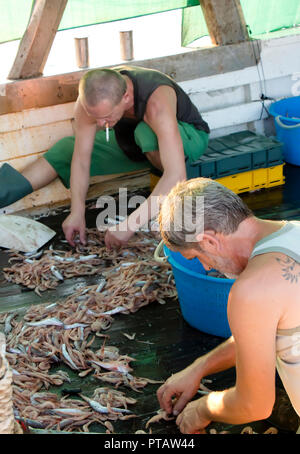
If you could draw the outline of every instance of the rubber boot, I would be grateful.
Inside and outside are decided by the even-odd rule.
[[[5,207],[15,202],[29,194],[33,192],[33,189],[29,181],[20,173],[8,164],[4,163],[0,169],[0,208]]]

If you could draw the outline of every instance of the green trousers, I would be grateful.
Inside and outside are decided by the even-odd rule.
[[[104,130],[96,133],[91,159],[90,174],[91,176],[112,174],[117,173],[126,173],[132,171],[153,168],[152,164],[147,160],[146,155],[144,161],[137,162],[133,161],[127,157],[118,144],[113,130],[110,130],[109,138],[109,142],[106,141],[106,135]],[[75,137],[66,137],[61,140],[45,153],[43,156],[57,172],[59,177],[66,188],[70,188],[70,182],[71,164],[74,147]],[[185,154],[192,162],[198,159],[204,152],[207,147],[209,135],[203,131],[196,129],[193,125],[183,122],[178,122],[178,126],[182,140]],[[158,143],[156,134],[153,131],[145,122],[140,122],[136,128],[134,134],[136,144],[140,147],[143,153],[158,150]]]

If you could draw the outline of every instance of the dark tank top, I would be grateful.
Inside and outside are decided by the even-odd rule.
[[[177,120],[192,124],[198,129],[210,133],[208,124],[204,121],[197,109],[183,89],[173,80],[168,76],[156,70],[139,67],[129,66],[121,66],[113,69],[129,77],[133,83],[134,91],[134,105],[135,119],[122,118],[114,127],[116,139],[120,147],[129,158],[134,161],[141,161],[146,159],[139,146],[135,143],[134,136],[134,131],[138,123],[142,121],[146,110],[148,100],[152,93],[160,86],[164,85],[172,87],[175,91],[177,98]]]

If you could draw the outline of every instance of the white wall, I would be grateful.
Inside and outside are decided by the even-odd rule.
[[[291,36],[261,41],[261,49],[260,58],[256,43],[253,44],[259,63],[255,66],[249,67],[242,70],[180,82],[182,87],[189,95],[211,128],[211,137],[216,137],[245,129],[249,129],[259,133],[268,135],[275,134],[273,119],[266,121],[267,115],[262,106],[260,99],[261,94],[277,100],[281,98],[300,95],[300,34]],[[265,101],[266,108],[273,101]]]

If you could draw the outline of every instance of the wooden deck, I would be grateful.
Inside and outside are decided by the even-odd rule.
[[[186,366],[197,357],[207,352],[221,343],[223,339],[197,331],[189,326],[182,318],[178,301],[171,301],[165,305],[161,305],[156,302],[144,307],[134,314],[126,315],[119,314],[114,317],[114,322],[107,332],[110,336],[110,345],[115,345],[119,347],[121,354],[130,354],[137,360],[133,366],[135,375],[159,380],[163,380]],[[284,186],[241,195],[257,216],[267,219],[300,219],[300,167],[285,165],[286,182]],[[58,286],[57,290],[44,292],[41,298],[33,292],[15,285],[7,283],[0,274],[0,312],[35,304],[57,300],[71,294],[79,283],[91,284],[96,282],[97,276],[83,277],[67,280]],[[131,434],[138,430],[145,430],[145,424],[149,418],[153,416],[159,408],[156,396],[157,385],[148,384],[141,393],[135,393],[126,389],[126,393],[139,399],[134,411],[139,417],[126,421],[120,421],[114,424],[116,433],[123,434]],[[234,368],[230,370],[210,377],[213,381],[209,387],[215,390],[223,389],[234,384],[235,379]],[[45,224],[54,229],[58,233],[53,243],[63,238],[61,224],[67,213],[63,213],[39,219]],[[164,421],[151,425],[153,434],[180,434],[173,420],[168,423]],[[68,368],[73,383],[67,386],[76,387],[80,386],[83,392],[100,385],[87,378],[81,379]],[[210,426],[220,430],[226,429],[233,433],[240,433],[242,426],[231,426],[214,423]],[[87,227],[95,227],[95,220],[99,210],[87,210]],[[264,421],[250,424],[257,432],[262,432],[272,425]],[[0,250],[0,270],[6,265],[8,257],[6,252]],[[92,432],[106,432],[103,426],[93,425],[89,427]],[[125,332],[130,334],[136,333],[135,340],[129,340],[121,333]],[[282,386],[277,376],[277,386]]]

